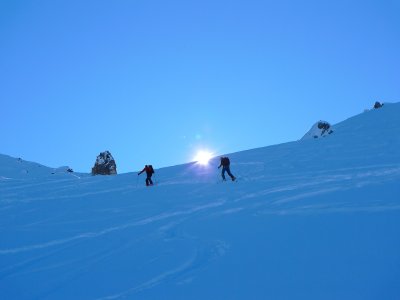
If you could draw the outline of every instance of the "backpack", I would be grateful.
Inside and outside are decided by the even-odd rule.
[[[221,160],[221,164],[224,166],[229,166],[230,165],[230,161],[228,157],[223,157]]]
[[[154,174],[155,173],[152,165],[150,165],[148,166],[151,173],[152,174]]]

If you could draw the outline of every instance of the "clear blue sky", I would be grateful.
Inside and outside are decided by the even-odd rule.
[[[174,165],[190,161],[199,147],[209,149],[219,154],[265,146],[299,139],[317,120],[324,119],[334,124],[360,112],[377,101],[400,102],[400,1],[341,1],[262,1],[250,0],[154,1],[150,0],[110,1],[36,1],[0,0],[0,82],[1,126],[0,153],[35,161],[54,167],[68,164],[76,171],[89,172],[99,151],[109,150],[116,158],[118,173],[141,169],[146,162],[158,167]]]

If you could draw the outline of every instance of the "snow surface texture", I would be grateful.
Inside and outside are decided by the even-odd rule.
[[[359,115],[335,125],[335,133],[325,138],[295,142],[230,154],[231,169],[239,182],[220,182],[217,157],[208,167],[190,164],[155,170],[155,187],[145,187],[143,179],[133,173],[114,176],[92,176],[88,174],[62,173],[49,175],[46,168],[0,155],[0,299],[314,299],[400,299],[400,104],[391,104]]]

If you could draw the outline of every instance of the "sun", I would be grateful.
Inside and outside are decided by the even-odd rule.
[[[209,161],[213,156],[213,154],[212,153],[207,151],[201,150],[202,151],[198,151],[194,159],[197,163],[202,165],[206,165],[210,162]]]

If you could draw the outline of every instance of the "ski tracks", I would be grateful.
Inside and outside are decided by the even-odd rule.
[[[229,250],[229,246],[226,242],[219,240],[216,241],[213,241],[212,245],[203,241],[196,241],[197,245],[193,251],[191,256],[176,267],[167,270],[160,274],[158,274],[148,280],[137,284],[130,288],[114,294],[97,298],[97,300],[109,300],[125,298],[162,284],[167,282],[171,282],[176,285],[188,284],[194,280],[194,273],[206,267],[208,264],[222,256]]]
[[[180,210],[168,213],[164,213],[133,222],[107,228],[99,231],[82,233],[74,236],[62,239],[53,240],[43,243],[36,244],[13,248],[4,249],[0,249],[0,255],[15,254],[23,252],[32,251],[40,249],[52,247],[65,244],[79,240],[83,239],[87,239],[96,238],[113,232],[127,229],[131,227],[148,225],[152,223],[180,216],[190,215],[195,213],[217,207],[221,206],[226,202],[223,200],[218,200],[218,201],[198,206],[196,206],[186,210]]]

